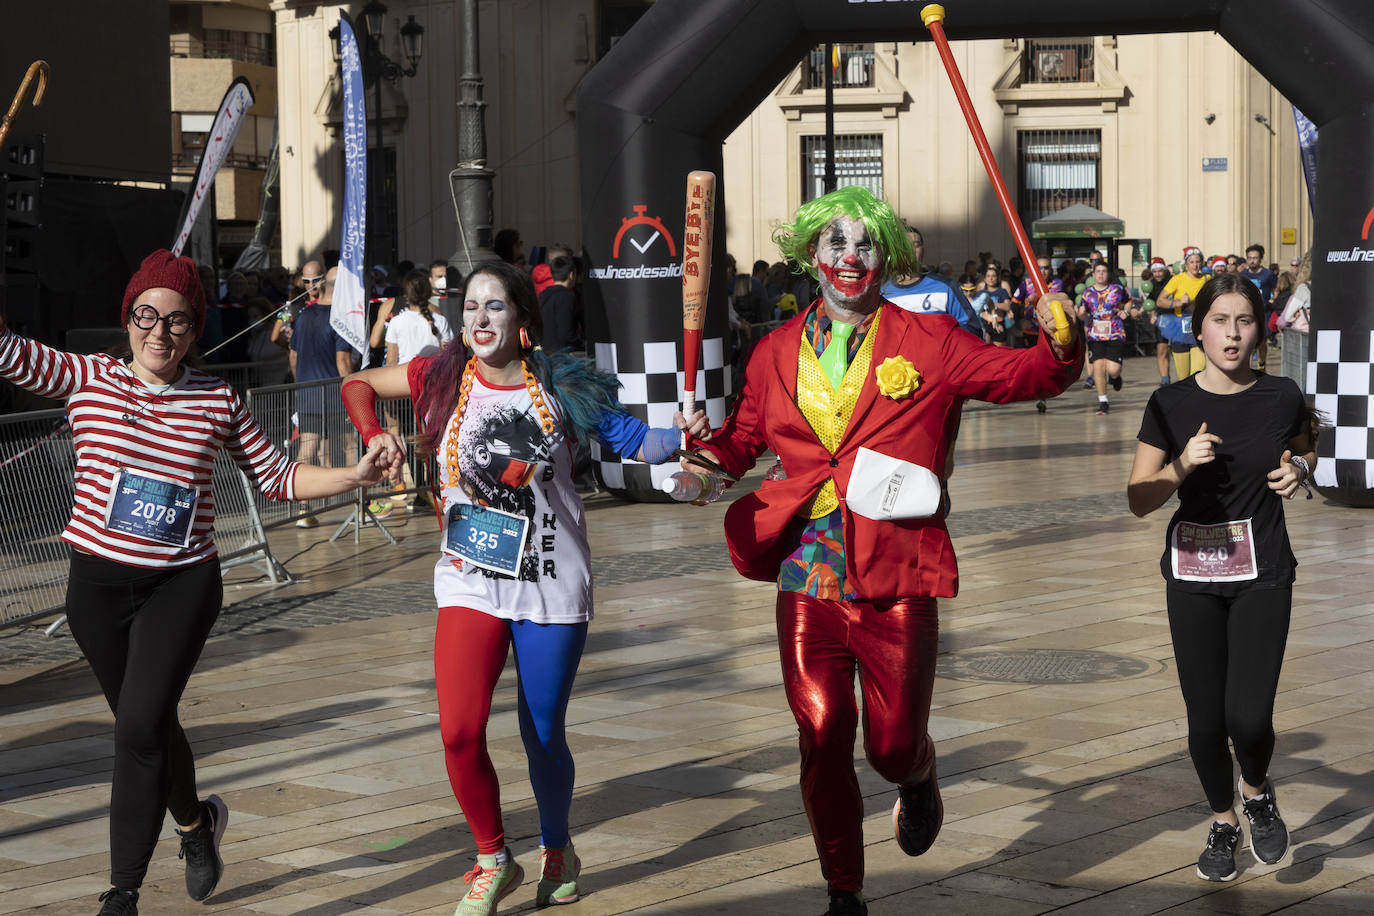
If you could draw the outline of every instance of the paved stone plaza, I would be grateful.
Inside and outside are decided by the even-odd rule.
[[[1374,515],[1313,500],[1288,503],[1290,532],[1301,567],[1276,719],[1279,740],[1272,771],[1295,848],[1279,867],[1259,867],[1244,849],[1232,885],[1204,884],[1193,873],[1209,813],[1188,758],[1158,564],[1168,509],[1140,521],[1127,512],[1124,488],[1153,361],[1132,360],[1110,416],[1093,416],[1094,395],[1076,387],[1039,416],[1031,404],[968,411],[959,443],[951,523],[964,584],[959,598],[942,602],[943,632],[932,722],[946,812],[944,831],[929,854],[909,860],[890,837],[894,791],[859,764],[867,802],[867,888],[872,914],[1374,913],[1374,617]],[[142,914],[450,914],[476,852],[444,775],[431,670],[436,522],[420,514],[386,520],[399,546],[365,532],[360,546],[327,543],[332,527],[274,532],[274,550],[301,583],[269,589],[244,567],[229,574],[225,610],[180,708],[197,755],[202,793],[218,792],[230,806],[224,881],[205,906],[186,899],[170,818],[139,902]],[[781,690],[771,585],[742,580],[730,566],[721,537],[722,506],[631,505],[600,497],[587,504],[597,578],[597,612],[568,717],[579,777],[572,822],[587,895],[568,914],[807,914],[825,909],[823,887],[797,785],[796,730]],[[94,913],[106,883],[111,717],[70,638],[5,630],[0,643],[0,913]],[[507,836],[528,873],[537,867],[538,829],[516,724],[513,670],[497,688],[490,729],[493,758],[504,782]],[[501,912],[533,911],[533,875]]]

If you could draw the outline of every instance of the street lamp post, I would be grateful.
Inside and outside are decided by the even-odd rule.
[[[483,82],[479,62],[477,0],[463,0],[463,31],[464,69],[460,77],[461,95],[459,103],[458,162],[449,177],[458,212],[458,246],[448,264],[466,276],[480,263],[496,259],[492,246],[493,234],[492,171],[487,168],[484,119]]]
[[[374,88],[374,104],[371,116],[375,129],[376,151],[368,181],[369,208],[372,218],[368,220],[366,270],[370,272],[372,264],[376,262],[381,246],[378,228],[381,212],[380,179],[384,152],[382,122],[382,105],[381,82],[385,79],[395,84],[403,77],[415,77],[422,54],[424,29],[411,14],[400,30],[403,53],[410,66],[405,67],[389,58],[382,50],[387,7],[378,0],[372,0],[362,9],[360,17],[364,32],[359,49],[362,62],[364,81]],[[337,25],[329,33],[334,45],[336,63],[339,59],[338,43],[340,31]],[[371,281],[365,284],[371,296]]]

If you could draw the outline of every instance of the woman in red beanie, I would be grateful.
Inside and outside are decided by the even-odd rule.
[[[73,547],[65,608],[71,632],[89,662],[115,716],[115,756],[111,795],[111,888],[101,895],[101,916],[136,916],[139,889],[168,809],[179,824],[188,895],[199,901],[211,895],[224,869],[218,851],[228,813],[219,797],[198,798],[192,752],[176,716],[177,705],[221,607],[223,592],[213,536],[212,471],[221,446],[268,497],[283,500],[319,498],[374,484],[400,464],[400,452],[381,439],[354,468],[327,469],[291,462],[273,447],[229,384],[188,365],[187,356],[205,321],[205,297],[194,262],[161,249],[147,257],[126,288],[120,316],[129,338],[127,356],[69,354],[20,337],[0,323],[0,376],[43,397],[65,399],[76,456],[74,507],[61,538]]]

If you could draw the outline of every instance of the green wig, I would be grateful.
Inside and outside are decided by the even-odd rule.
[[[784,259],[800,264],[813,278],[817,278],[817,271],[808,247],[816,243],[822,230],[840,215],[846,215],[863,223],[873,241],[882,251],[882,278],[885,282],[892,275],[914,275],[919,269],[919,263],[903,224],[890,205],[861,186],[846,186],[803,204],[799,209],[793,222],[781,225],[773,232],[772,239],[778,246]]]

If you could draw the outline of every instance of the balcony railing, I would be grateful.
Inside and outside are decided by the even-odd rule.
[[[223,168],[242,168],[262,170],[266,169],[269,161],[267,156],[230,152],[223,163]],[[190,170],[197,167],[204,151],[196,148],[172,153],[172,168],[177,169],[185,169]]]
[[[275,66],[275,52],[273,48],[254,47],[240,42],[210,41],[182,38],[170,39],[170,53],[172,57],[206,59],[227,59],[270,66]]]
[[[868,88],[874,86],[874,51],[871,44],[841,44],[833,46],[839,51],[839,67],[835,70],[834,81],[835,88]],[[833,66],[833,59],[827,59],[824,45],[812,49],[807,58],[807,89],[824,89],[826,69]]]
[[[1091,39],[1078,41],[1059,39],[1032,39],[1026,41],[1022,59],[1022,84],[1093,82],[1095,78],[1094,71],[1094,44]]]

